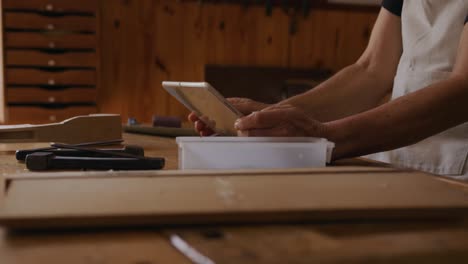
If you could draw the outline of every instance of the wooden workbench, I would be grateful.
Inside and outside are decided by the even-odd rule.
[[[48,232],[30,232],[14,233],[0,228],[0,263],[72,263],[88,264],[101,263],[130,263],[134,264],[179,263],[192,263],[170,245],[168,238],[171,234],[178,234],[192,246],[217,263],[334,263],[338,262],[401,263],[447,263],[451,262],[468,263],[468,223],[463,221],[371,221],[364,220],[349,222],[330,222],[278,225],[244,225],[151,229],[119,229]],[[167,169],[177,168],[177,149],[173,139],[133,135],[125,135],[126,143],[142,145],[149,156],[164,156],[167,161]],[[0,156],[0,176],[24,172],[24,165],[18,164],[14,158],[14,151],[1,151]],[[338,164],[361,171],[364,167],[379,166],[356,161]],[[457,188],[468,188],[462,185],[455,186]]]

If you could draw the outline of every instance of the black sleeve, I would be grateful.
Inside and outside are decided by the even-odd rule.
[[[403,4],[403,0],[383,0],[382,2],[382,6],[390,12],[398,16],[401,16]]]

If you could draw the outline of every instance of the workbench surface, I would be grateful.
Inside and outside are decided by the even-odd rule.
[[[318,222],[301,224],[205,226],[178,228],[161,228],[78,230],[47,232],[11,232],[0,228],[0,263],[61,263],[75,263],[86,264],[109,263],[153,264],[160,263],[191,263],[187,258],[170,245],[169,236],[176,233],[193,247],[216,263],[329,263],[345,262],[394,263],[400,262],[407,263],[447,263],[451,262],[468,263],[468,221],[434,221],[372,221],[363,219],[359,221]],[[148,156],[162,156],[166,158],[166,169],[177,169],[177,148],[174,139],[125,134],[126,143],[144,146]],[[16,162],[13,151],[1,151],[0,156],[0,172],[2,176],[25,172],[25,166]],[[380,168],[391,171],[391,168],[384,168],[380,165],[354,160],[341,163],[329,168],[332,172],[336,167],[357,170],[376,170]],[[466,185],[454,183],[454,188],[468,189]]]

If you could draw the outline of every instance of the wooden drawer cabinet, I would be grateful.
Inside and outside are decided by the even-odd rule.
[[[28,11],[37,12],[60,13],[79,13],[93,15],[98,12],[98,5],[99,1],[95,0],[85,0],[87,1],[79,0],[3,0],[3,9],[6,11]]]
[[[33,13],[10,12],[10,13],[5,14],[4,21],[4,28],[7,30],[20,30],[51,31],[66,31],[88,33],[92,33],[96,32],[96,21],[95,17],[71,16],[44,16],[39,14]]]
[[[5,42],[4,44],[7,49],[48,49],[52,51],[55,50],[92,50],[96,49],[97,43],[96,36],[88,34],[66,34],[59,32],[35,33],[37,32],[7,32],[5,35]]]
[[[6,52],[6,58],[7,66],[35,67],[57,67],[68,68],[66,67],[75,68],[96,68],[98,61],[95,53],[85,52],[70,52],[62,54],[50,54],[33,50],[10,50]]]
[[[9,85],[32,85],[32,86],[36,85],[63,86],[67,86],[71,85],[78,86],[94,86],[96,82],[95,71],[93,70],[69,70],[61,72],[50,72],[34,69],[8,69],[6,72],[6,80]]]
[[[82,115],[88,115],[96,112],[97,110],[95,106],[70,106],[62,108],[50,108],[38,106],[10,106],[8,109],[8,116],[14,116],[15,118],[8,123],[14,124],[18,124],[31,123],[31,121],[37,124],[53,122],[61,121],[69,118],[70,117]]]
[[[39,123],[59,121],[77,115],[96,113],[96,91],[99,78],[99,55],[98,42],[99,0],[3,0],[2,6],[4,39],[6,103],[8,123]]]
[[[11,87],[7,89],[7,100],[12,104],[40,104],[57,103],[64,104],[85,103],[94,102],[96,99],[96,90],[91,88],[75,88],[59,89],[55,90],[39,88],[25,88]]]

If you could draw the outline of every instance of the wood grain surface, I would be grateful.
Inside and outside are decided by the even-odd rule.
[[[36,228],[47,229],[69,227],[147,226],[234,223],[292,223],[312,221],[337,221],[361,219],[448,219],[464,218],[468,216],[468,196],[466,192],[422,173],[408,172],[349,172],[335,171],[333,167],[328,167],[323,173],[306,170],[289,174],[287,170],[282,173],[271,173],[259,171],[249,171],[229,175],[229,172],[197,173],[183,172],[179,174],[124,172],[117,174],[113,172],[95,173],[96,177],[88,176],[71,178],[57,171],[56,177],[47,178],[29,179],[16,178],[9,181],[3,205],[0,210],[0,224],[19,229]]]
[[[0,143],[7,143],[44,142],[60,142],[72,144],[91,142],[114,140],[122,139],[122,129],[121,118],[119,115],[111,114],[106,115],[102,114],[100,115],[77,116],[58,123],[49,123],[38,125],[12,125],[0,126]]]
[[[168,235],[178,234],[193,247],[217,263],[463,263],[468,261],[468,224],[464,221],[373,221],[362,219],[358,221],[346,221],[275,225],[251,225],[211,226],[180,228],[162,228],[73,230],[57,232],[28,232],[14,233],[0,228],[0,263],[58,263],[86,264],[103,263],[127,264],[132,263],[191,263],[169,244]],[[144,145],[147,154],[157,156],[162,155],[167,158],[169,170],[177,167],[177,149],[173,139],[134,135],[125,135],[126,143]],[[0,175],[8,175],[24,172],[24,165],[15,162],[13,152],[0,151]],[[377,168],[366,162],[352,160],[343,162],[336,166],[352,168],[354,164],[361,168]]]
[[[161,81],[204,81],[204,65],[211,64],[253,66],[271,66],[297,68],[322,68],[336,71],[354,62],[365,48],[377,14],[374,9],[347,8],[319,9],[314,8],[306,18],[300,15],[293,16],[293,12],[286,13],[280,7],[274,8],[271,16],[267,16],[264,7],[260,5],[247,6],[220,1],[200,4],[196,1],[150,0],[128,1],[109,0],[102,4],[101,33],[102,31],[101,46],[102,81],[98,100],[101,111],[121,113],[125,120],[127,116],[135,117],[142,122],[150,122],[152,115],[172,115],[186,118],[187,110],[164,91],[161,86]],[[291,36],[290,27],[293,19],[297,19],[297,32]]]

